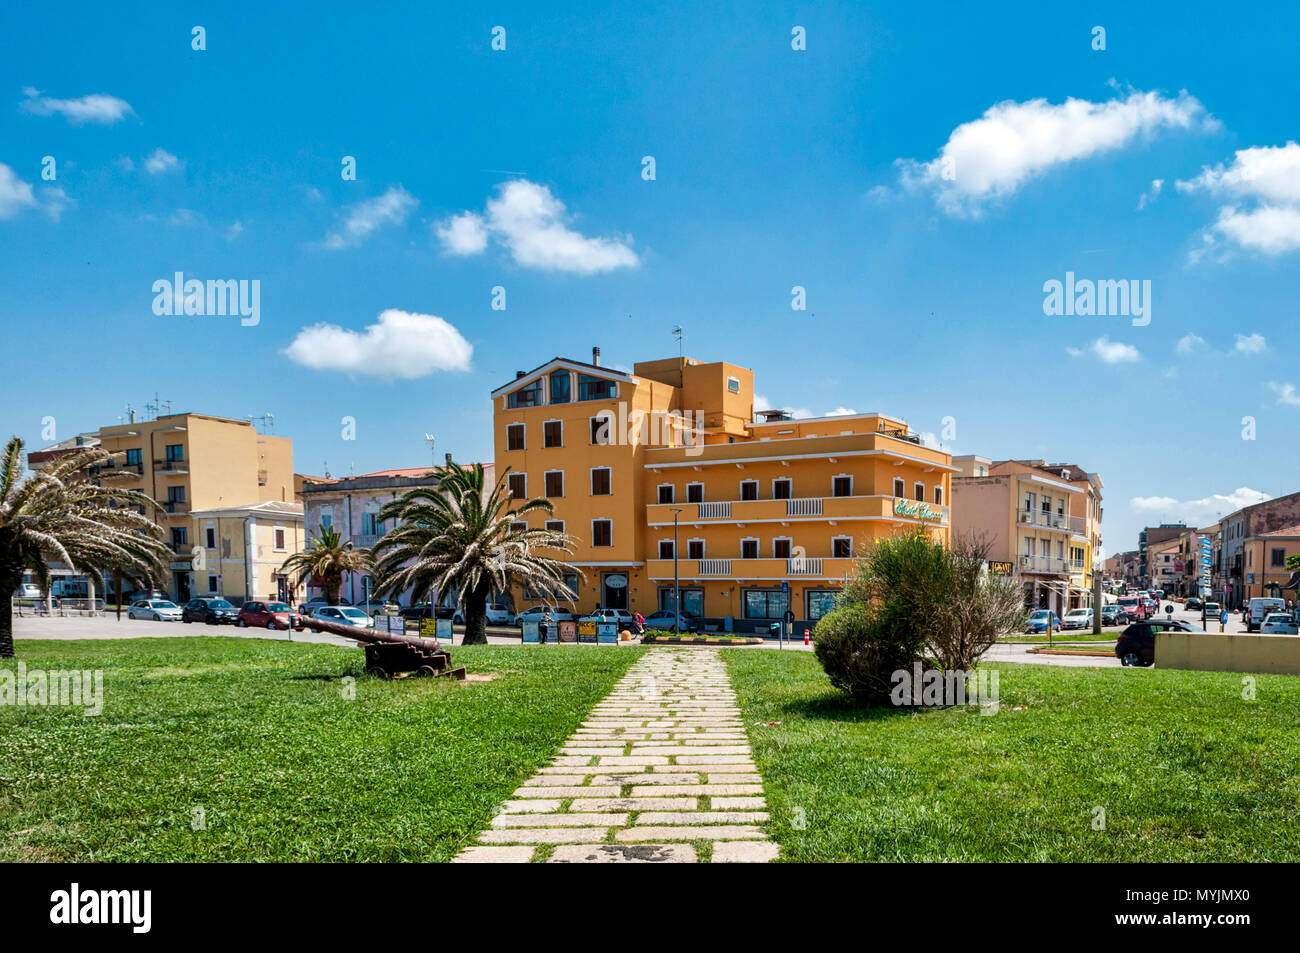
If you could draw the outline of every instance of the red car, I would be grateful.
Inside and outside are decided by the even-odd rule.
[[[255,626],[270,629],[293,629],[302,630],[303,626],[299,616],[289,605],[281,602],[253,602],[245,602],[238,613],[236,624],[241,627]]]
[[[1118,605],[1125,616],[1130,621],[1145,620],[1149,616],[1147,601],[1144,597],[1135,595],[1121,597],[1118,601]]]

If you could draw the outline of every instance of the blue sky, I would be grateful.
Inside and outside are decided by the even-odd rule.
[[[126,17],[99,6],[9,12],[0,75],[0,311],[8,332],[0,388],[8,429],[40,447],[42,418],[54,416],[60,438],[107,423],[159,393],[177,411],[276,416],[276,433],[293,437],[298,470],[340,473],[425,463],[425,432],[463,461],[491,455],[489,390],[558,353],[584,359],[600,344],[606,362],[624,366],[677,352],[669,329],[684,326],[686,354],[753,367],[759,395],[804,413],[883,410],[935,435],[953,417],[952,451],[1076,462],[1104,479],[1106,549],[1133,548],[1140,525],[1180,516],[1202,522],[1256,497],[1294,491],[1300,376],[1293,338],[1300,270],[1300,86],[1293,71],[1296,10],[1183,4],[1004,5],[995,13],[966,4],[565,4],[498,4],[479,12],[319,3],[233,13],[205,5],[159,4]],[[259,280],[261,319],[155,315],[153,284],[180,271],[190,278]],[[1150,324],[1119,316],[1044,315],[1044,282],[1077,278],[1151,281]],[[807,310],[791,310],[792,287],[806,288]],[[356,180],[341,178],[343,156],[356,158]],[[341,439],[343,417],[356,418],[356,439]],[[204,27],[206,50],[192,50],[192,27]],[[492,310],[493,287],[506,289],[506,310]],[[505,27],[505,51],[491,49],[494,26]],[[806,50],[792,50],[793,28],[803,26]],[[642,178],[643,156],[655,157],[655,179]],[[1255,440],[1242,440],[1243,417],[1254,418]],[[54,156],[55,180],[42,179],[44,157]]]

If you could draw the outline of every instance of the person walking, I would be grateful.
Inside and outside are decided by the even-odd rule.
[[[634,614],[634,619],[637,637],[644,635],[645,630],[645,620],[642,614],[638,610]]]
[[[549,632],[555,619],[552,609],[548,606],[544,611],[539,628],[539,639],[542,644],[547,642]]]

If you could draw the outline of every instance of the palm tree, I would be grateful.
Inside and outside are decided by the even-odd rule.
[[[291,555],[281,567],[281,572],[288,574],[297,574],[303,582],[312,575],[320,576],[328,605],[337,603],[341,589],[343,574],[347,572],[368,572],[372,562],[368,550],[355,549],[352,542],[342,542],[339,532],[322,523],[316,538],[310,542],[304,551]]]
[[[0,615],[0,658],[14,657],[11,607],[7,598],[21,583],[24,569],[35,573],[45,591],[49,589],[48,559],[58,559],[75,571],[93,574],[103,583],[104,569],[118,570],[130,576],[161,581],[170,552],[160,538],[163,529],[145,513],[162,509],[156,502],[139,490],[103,485],[102,480],[87,478],[85,470],[108,461],[112,455],[101,448],[88,448],[65,455],[40,472],[23,479],[23,441],[15,436],[10,439],[0,457],[0,596],[7,601]]]
[[[482,464],[465,467],[453,463],[432,471],[439,483],[411,490],[382,508],[377,518],[398,524],[375,544],[377,592],[397,594],[411,588],[413,602],[424,600],[432,593],[458,592],[466,624],[464,644],[486,644],[486,607],[494,590],[509,591],[517,584],[544,597],[556,597],[572,602],[576,594],[563,582],[564,572],[582,573],[551,553],[572,553],[575,540],[563,533],[544,529],[515,527],[531,512],[553,513],[553,507],[546,499],[533,499],[515,506],[504,473],[494,487],[486,488]]]

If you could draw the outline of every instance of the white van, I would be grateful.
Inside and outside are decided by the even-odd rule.
[[[1259,631],[1262,623],[1270,612],[1284,612],[1286,607],[1283,599],[1272,597],[1256,597],[1250,599],[1247,608],[1248,615],[1247,632],[1254,632]]]

